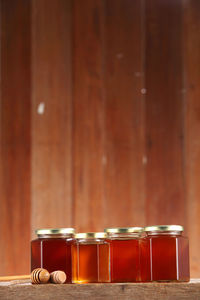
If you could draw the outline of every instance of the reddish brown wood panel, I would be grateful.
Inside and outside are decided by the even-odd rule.
[[[105,6],[105,87],[106,85],[105,97],[105,184],[106,206],[103,224],[107,226],[124,226],[145,225],[144,202],[144,171],[145,167],[144,144],[144,125],[143,121],[144,109],[144,98],[142,93],[144,76],[143,61],[143,41],[144,37],[143,18],[143,1],[121,0],[107,0]]]
[[[23,274],[29,270],[30,213],[30,110],[31,106],[30,99],[30,1],[22,0],[17,1],[7,0],[0,1],[1,8],[0,12],[1,28],[1,61],[0,65],[1,77],[1,91],[0,104],[1,108],[0,123],[0,141],[1,145],[0,172],[1,187],[0,206],[1,217],[0,218],[0,259],[1,263],[0,268],[0,274],[9,274],[14,273]]]
[[[199,86],[200,82],[200,2],[196,0],[184,1],[184,42],[183,40],[184,52],[186,93],[185,102],[186,100],[185,113],[186,146],[186,169],[187,173],[186,180],[187,209],[188,225],[188,232],[190,240],[191,275],[194,277],[200,276],[200,259],[199,252],[200,242],[199,238],[200,232],[200,187],[199,183],[200,173],[200,142],[199,138],[200,128],[200,90]]]
[[[71,80],[71,0],[34,0],[32,3],[32,231],[37,227],[69,227],[72,223],[71,173],[71,99],[72,95]]]
[[[146,150],[147,156],[146,179],[146,216],[148,224],[164,223],[165,224],[186,224],[185,216],[184,173],[184,160],[183,156],[184,150],[183,114],[184,110],[183,101],[183,80],[182,51],[182,1],[176,0],[156,0],[154,1],[146,1],[146,65]]]
[[[194,0],[33,0],[0,0],[1,60],[0,66],[1,80],[0,105],[0,215],[0,274],[25,273],[29,268],[29,250],[30,232],[39,227],[60,227],[74,225],[78,231],[102,230],[105,226],[123,226],[162,223],[179,223],[185,225],[190,239],[191,263],[191,276],[200,276],[200,260],[198,252],[200,228],[199,219],[200,207],[199,203],[200,149],[199,139],[200,125],[199,83],[200,79],[200,0]]]
[[[104,181],[104,167],[105,163],[104,148],[104,89],[103,85],[104,65],[104,38],[103,34],[104,22],[104,8],[103,1],[99,0],[91,0],[81,1],[74,1],[73,22],[73,60],[74,64],[73,105],[73,184],[74,206],[74,224],[79,231],[102,230],[103,221],[105,216]]]

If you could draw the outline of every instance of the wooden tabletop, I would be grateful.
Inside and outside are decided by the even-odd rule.
[[[26,281],[0,282],[0,299],[4,299],[9,300],[18,299],[22,300],[26,299],[30,300],[34,299],[41,300],[83,299],[92,300],[99,299],[114,299],[118,300],[122,299],[124,300],[128,299],[141,300],[174,300],[178,299],[183,300],[187,299],[190,300],[200,300],[200,279],[194,279],[187,283],[148,283],[104,284],[75,284],[53,285],[55,284],[33,285]]]

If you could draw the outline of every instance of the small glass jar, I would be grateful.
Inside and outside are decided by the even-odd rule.
[[[71,247],[75,240],[74,237],[75,230],[72,228],[61,228],[59,229],[41,229],[34,231],[39,237],[31,242],[31,271],[36,268],[44,268],[51,272],[58,270],[64,271],[67,276],[66,283],[72,283],[72,275],[71,252]]]
[[[179,225],[160,225],[158,226],[150,226],[144,228],[146,235],[142,240],[141,247],[141,263],[142,261],[141,270],[142,274],[145,281],[190,281],[189,258],[189,243],[188,238],[182,235],[184,228]]]
[[[88,233],[79,233],[75,235],[76,242],[72,247],[72,267],[73,271],[72,282],[75,283],[103,283],[110,282],[109,254],[109,244],[105,239],[107,235],[102,232],[92,232]]]
[[[141,235],[143,231],[143,227],[127,227],[123,228],[107,228],[104,230],[108,235],[108,241],[110,245],[110,258],[111,278],[111,282],[115,283],[124,282],[136,282],[141,281],[140,268],[140,243]]]

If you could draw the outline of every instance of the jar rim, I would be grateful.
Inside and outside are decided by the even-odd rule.
[[[71,234],[75,234],[75,229],[73,228],[45,228],[43,229],[39,229],[35,230],[36,235],[40,236],[41,235],[62,235]]]
[[[104,232],[109,233],[139,233],[143,232],[144,228],[143,230],[143,227],[115,227],[111,228],[106,228],[105,227]]]
[[[107,234],[104,232],[87,232],[85,233],[79,233],[75,234],[75,238],[78,239],[91,239],[96,238],[101,239],[102,237],[102,239],[107,237]]]
[[[167,232],[165,231],[175,231],[182,232],[184,231],[184,227],[180,225],[153,225],[155,226],[150,226],[144,227],[144,231],[147,232],[159,231],[159,232],[163,231]]]

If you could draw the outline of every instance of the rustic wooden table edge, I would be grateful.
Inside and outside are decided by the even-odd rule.
[[[73,299],[120,299],[148,300],[174,300],[181,299],[200,300],[200,279],[193,279],[187,283],[125,283],[113,284],[109,283],[105,284],[71,284],[57,285],[51,284],[35,285],[23,280],[19,281],[5,282],[0,282],[0,299],[10,300],[17,299],[25,300],[26,299],[32,300],[33,299],[42,300],[46,299],[50,300]]]

